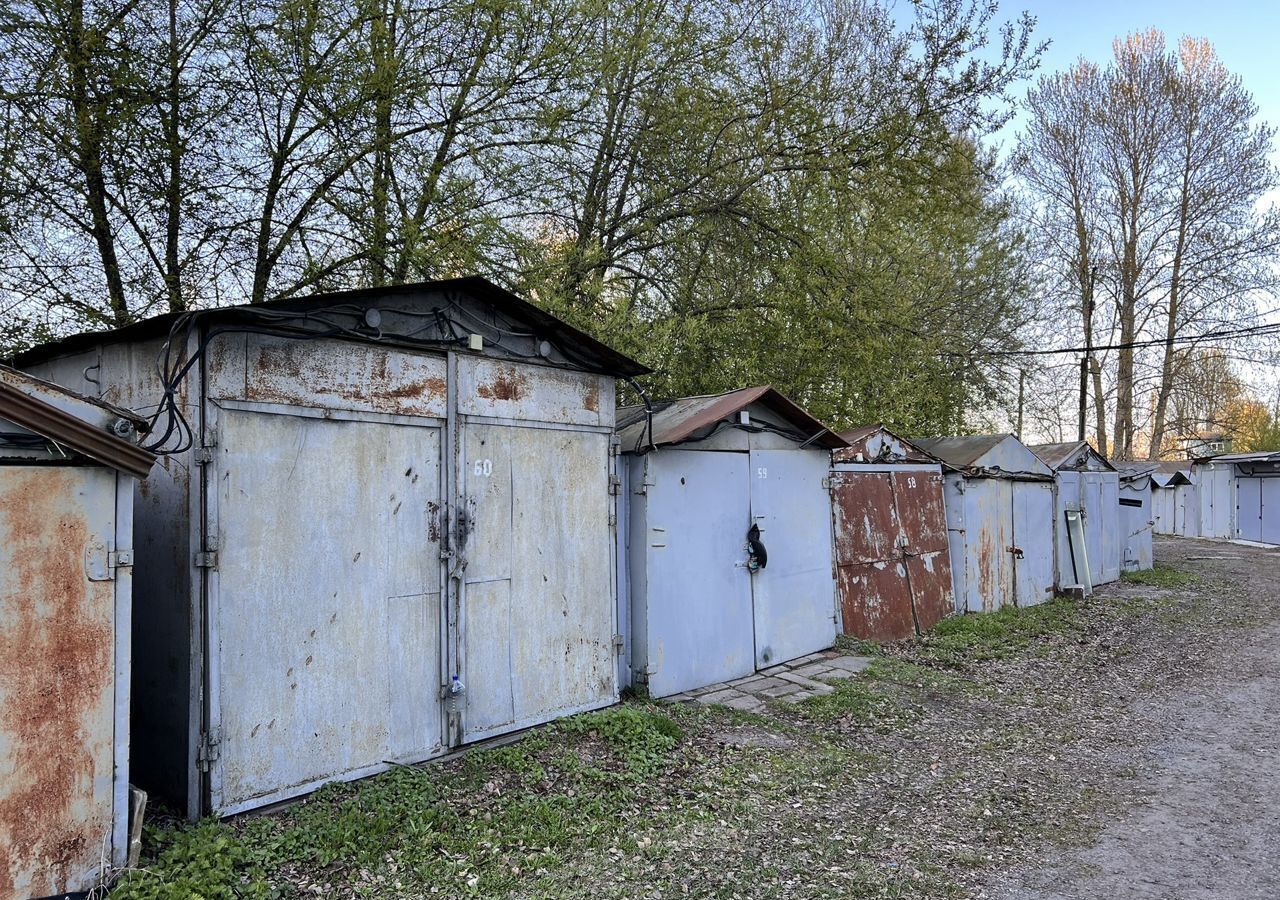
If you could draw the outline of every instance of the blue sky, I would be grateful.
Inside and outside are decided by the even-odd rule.
[[[1037,18],[1036,33],[1038,39],[1052,41],[1041,61],[1040,73],[1062,70],[1081,57],[1103,64],[1110,55],[1112,39],[1134,31],[1154,27],[1164,32],[1171,46],[1183,35],[1208,38],[1229,70],[1240,76],[1260,107],[1260,117],[1272,125],[1280,125],[1280,0],[1090,0],[1001,0],[999,18],[1007,21],[1025,10]],[[1000,135],[1000,142],[1007,146],[1018,126],[1016,121]],[[1025,90],[1025,86],[1017,89],[1019,97]]]

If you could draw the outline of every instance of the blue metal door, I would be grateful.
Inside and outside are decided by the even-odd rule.
[[[829,457],[821,451],[752,449],[750,453],[750,488],[751,524],[759,528],[759,539],[767,552],[767,564],[752,575],[756,666],[763,668],[832,646],[836,636],[836,609],[831,532],[830,498],[824,482],[829,472]]]
[[[1257,478],[1244,477],[1237,479],[1237,534],[1240,539],[1258,541],[1262,541],[1262,480]]]

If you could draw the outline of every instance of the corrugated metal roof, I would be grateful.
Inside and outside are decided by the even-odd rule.
[[[1267,462],[1280,461],[1280,451],[1254,451],[1220,455],[1209,458],[1213,462],[1229,462],[1233,463],[1246,462]]]
[[[995,435],[974,435],[933,438],[921,438],[913,439],[914,443],[932,455],[953,466],[964,468],[977,465],[977,461],[1011,435],[999,434]]]
[[[1157,469],[1155,462],[1143,461],[1116,462],[1113,467],[1119,472],[1121,481],[1134,481],[1153,476]]]
[[[1013,434],[973,435],[920,439],[913,439],[916,444],[951,468],[977,474],[991,474],[1012,477],[1025,477],[1039,480],[1051,478],[1053,473],[1046,464]]]
[[[215,320],[225,316],[231,319],[239,309],[272,309],[296,311],[314,311],[339,304],[375,300],[381,297],[401,297],[415,293],[459,291],[468,293],[507,315],[530,326],[548,339],[572,347],[577,355],[599,364],[600,369],[610,374],[633,376],[647,374],[652,370],[479,275],[460,278],[430,281],[375,288],[367,288],[270,301],[261,304],[220,307],[199,311],[200,315]],[[14,361],[18,366],[29,366],[51,358],[89,349],[100,344],[136,341],[166,335],[180,314],[168,312],[115,330],[81,333],[37,347],[17,355]]]
[[[705,437],[706,432],[755,403],[760,403],[794,426],[801,439],[829,449],[846,447],[845,441],[792,401],[771,386],[766,385],[735,390],[721,394],[688,397],[652,403],[652,433],[649,432],[646,409],[640,406],[622,407],[617,412],[617,428],[624,450],[633,451],[650,447],[677,444]]]
[[[1029,449],[1054,471],[1064,468],[1073,469],[1083,464],[1084,458],[1089,457],[1110,469],[1115,470],[1115,466],[1098,452],[1086,441],[1064,442],[1029,445]]]
[[[111,433],[70,410],[75,407],[63,408],[49,400],[64,397],[107,414],[112,419],[124,418],[134,427],[141,421],[136,415],[101,402],[77,395],[60,387],[0,365],[0,417],[86,457],[123,472],[142,478],[146,476],[156,457],[130,441]]]

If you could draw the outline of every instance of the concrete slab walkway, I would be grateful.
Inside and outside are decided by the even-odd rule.
[[[777,700],[794,703],[813,696],[830,693],[835,689],[827,682],[850,678],[870,665],[874,658],[829,650],[808,655],[789,662],[769,667],[752,675],[664,698],[669,702],[696,702],[711,705],[720,705],[751,712],[764,712],[769,702]]]

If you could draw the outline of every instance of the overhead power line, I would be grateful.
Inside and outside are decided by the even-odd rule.
[[[1226,338],[1280,333],[1280,323],[1269,324],[1206,332],[1201,334],[1176,336],[1172,339],[1161,338],[1100,345],[1030,350],[1007,350],[975,351],[968,356],[1004,357],[1044,356],[1091,353],[1110,350],[1136,349],[1145,347],[1204,343]]]

